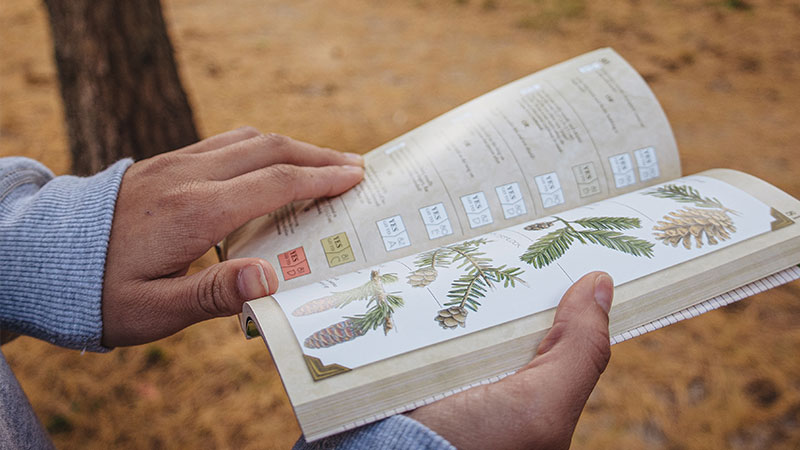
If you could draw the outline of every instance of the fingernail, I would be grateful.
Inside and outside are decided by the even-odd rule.
[[[260,264],[252,264],[240,269],[238,276],[238,287],[241,297],[248,300],[252,300],[266,296],[269,292],[269,286],[264,269]]]
[[[350,164],[358,166],[363,166],[364,164],[364,159],[362,155],[354,153],[348,152],[343,153],[343,155],[346,158]]]
[[[611,277],[605,273],[598,276],[595,281],[594,292],[595,302],[607,313],[611,310],[610,309],[613,297],[613,281]]]
[[[354,174],[364,175],[363,174],[364,170],[362,167],[358,166],[353,166],[343,165],[345,166],[340,166],[341,170],[346,172],[350,172]]]

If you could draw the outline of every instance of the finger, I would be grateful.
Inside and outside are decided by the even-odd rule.
[[[225,180],[275,164],[289,164],[299,166],[318,167],[330,165],[341,165],[364,166],[363,156],[352,153],[345,153],[303,142],[281,135],[271,133],[264,135],[259,135],[246,140],[242,140],[223,149],[205,154],[203,163],[207,168],[207,172],[217,180]]]
[[[133,345],[148,342],[165,337],[195,323],[212,318],[240,313],[244,302],[273,294],[278,287],[278,276],[269,262],[256,258],[243,258],[230,260],[213,265],[197,273],[182,277],[149,281],[140,289],[142,296],[131,309],[140,308],[145,304],[151,313],[146,321],[129,321],[116,324],[113,330],[104,330],[104,345],[110,346]],[[139,324],[137,329],[129,329],[124,328],[130,323]]]
[[[244,126],[230,131],[207,138],[178,150],[179,153],[202,153],[220,149],[229,145],[255,137],[261,134],[257,129],[249,126]]]
[[[225,181],[218,196],[213,200],[212,210],[220,217],[212,222],[222,225],[215,233],[219,239],[253,218],[259,217],[275,210],[295,200],[299,200],[334,196],[345,192],[363,179],[364,171],[361,167],[351,166],[301,167],[290,165],[278,164]]]

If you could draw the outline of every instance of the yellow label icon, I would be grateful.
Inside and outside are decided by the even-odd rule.
[[[329,266],[333,267],[355,261],[355,257],[349,240],[345,232],[343,232],[324,238],[320,241],[327,259]]]

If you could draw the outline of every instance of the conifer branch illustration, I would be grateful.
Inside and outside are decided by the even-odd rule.
[[[377,293],[377,283],[374,283],[372,280],[360,286],[349,290],[338,292],[332,292],[330,295],[309,301],[292,311],[292,315],[297,316],[303,316],[317,313],[336,308],[340,308],[345,306],[353,301],[368,299]],[[397,274],[391,273],[380,275],[380,285],[393,283],[399,280]]]
[[[547,229],[560,222],[563,226],[539,238],[520,256],[520,260],[539,268],[545,267],[564,255],[575,241],[585,244],[593,244],[602,246],[634,256],[644,256],[649,258],[653,256],[653,243],[633,236],[625,235],[619,231],[642,227],[639,218],[619,217],[591,217],[568,221],[554,215],[552,221],[535,223],[524,227],[530,231],[537,231]]]
[[[502,283],[504,288],[515,287],[517,282],[525,284],[520,276],[524,271],[517,267],[507,267],[504,265],[497,267],[475,266],[466,273],[462,275],[451,284],[451,288],[447,295],[450,301],[445,304],[446,308],[439,311],[435,319],[444,329],[451,329],[457,326],[465,327],[465,323],[468,309],[477,312],[481,304],[479,299],[485,297],[487,290],[494,287],[494,283]]]
[[[311,314],[336,307],[341,307],[353,301],[360,300],[368,300],[366,313],[354,316],[346,316],[344,320],[317,331],[305,339],[303,345],[307,348],[325,348],[352,340],[365,334],[369,331],[382,327],[385,334],[394,327],[392,317],[396,308],[402,307],[404,303],[402,297],[386,292],[383,283],[392,283],[398,281],[398,276],[394,273],[381,275],[377,270],[372,270],[370,276],[370,281],[359,287],[310,301],[294,311],[292,315],[300,315]],[[295,314],[298,310],[302,310],[299,314]]]
[[[489,242],[486,238],[480,238],[440,248],[420,254],[414,264],[419,268],[409,275],[408,282],[412,287],[424,287],[434,281],[438,275],[436,268],[442,268],[454,265],[459,269],[463,269],[464,273],[452,282],[451,287],[447,295],[449,301],[445,304],[446,308],[439,311],[435,319],[444,329],[451,329],[460,326],[465,326],[468,309],[476,312],[481,304],[479,299],[485,297],[487,290],[502,282],[504,288],[515,287],[517,283],[525,283],[519,276],[524,272],[520,268],[503,266],[496,267],[492,265],[493,261],[479,250],[480,246]]]
[[[655,237],[666,245],[676,247],[681,243],[686,250],[692,249],[692,240],[697,248],[701,248],[704,244],[703,236],[709,245],[715,245],[721,241],[729,239],[736,230],[733,220],[728,214],[738,215],[738,212],[726,207],[716,198],[702,197],[698,190],[686,185],[675,185],[669,184],[643,194],[673,200],[680,203],[693,203],[697,208],[687,207],[673,211],[664,216],[653,228]]]
[[[702,197],[698,191],[692,187],[687,185],[682,185],[668,184],[643,193],[643,195],[651,195],[658,198],[672,199],[680,203],[693,203],[695,206],[703,208],[717,208],[729,213],[739,214],[735,211],[727,208],[716,198]]]
[[[590,217],[572,221],[586,228],[590,228],[598,230],[624,230],[640,228],[641,226],[640,219],[636,218],[622,217]]]
[[[488,240],[484,238],[479,238],[448,246],[439,248],[420,254],[414,262],[418,269],[410,273],[407,279],[409,285],[413,287],[424,287],[435,281],[438,275],[437,267],[442,268],[449,267],[452,263],[462,261],[470,261],[474,263],[480,263],[474,258],[479,258],[484,254],[477,252],[480,245],[486,244]]]

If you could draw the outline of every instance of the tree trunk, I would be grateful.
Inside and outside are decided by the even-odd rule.
[[[49,12],[60,84],[68,130],[73,172],[79,175],[92,174],[124,156],[141,159],[190,144],[198,140],[191,109],[179,79],[159,0],[114,1],[72,0],[43,0]]]

